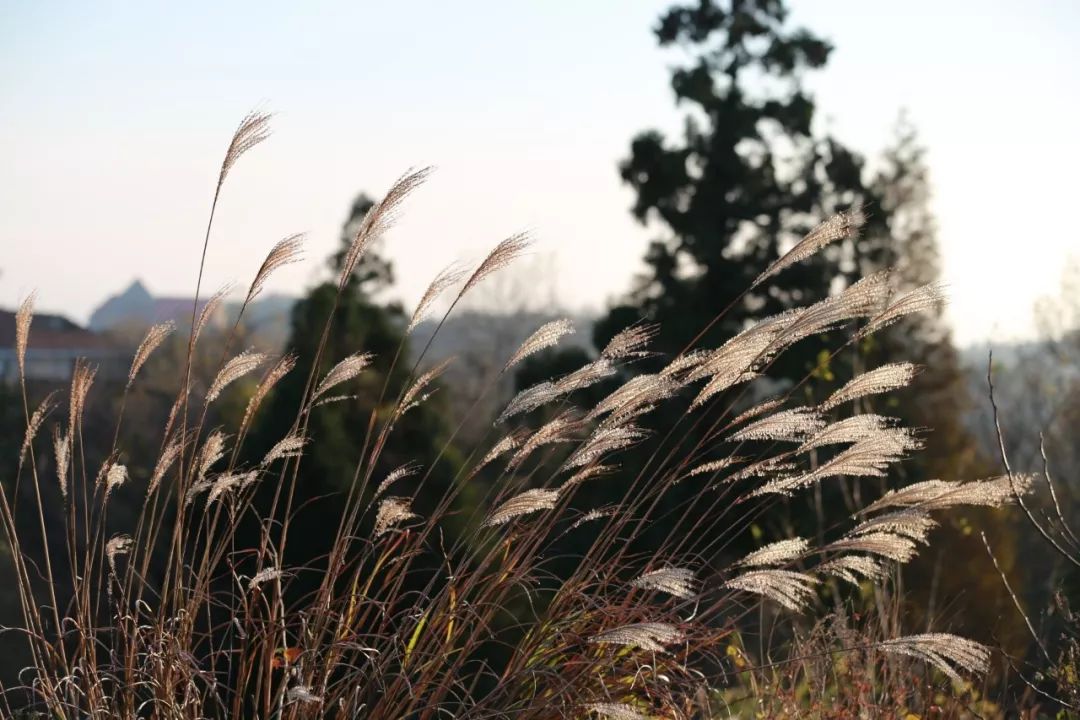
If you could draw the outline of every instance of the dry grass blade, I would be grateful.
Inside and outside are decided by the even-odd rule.
[[[30,327],[32,322],[34,304],[36,297],[36,290],[27,295],[18,308],[15,317],[16,331],[15,336],[16,356],[21,378],[25,376],[25,356],[28,344]]]
[[[426,318],[433,304],[441,294],[454,285],[464,279],[466,273],[453,267],[448,267],[439,273],[424,292],[413,313],[405,333],[410,333],[421,322]]]
[[[504,268],[523,255],[530,245],[531,241],[526,234],[515,234],[499,243],[483,260],[466,282],[460,294],[462,296],[492,274]]]
[[[269,124],[272,114],[260,112],[251,112],[243,119],[235,132],[225,155],[219,176],[218,187],[221,187],[231,169],[245,153],[269,137],[270,133]]]
[[[885,653],[902,655],[919,659],[935,667],[957,682],[964,682],[957,669],[978,675],[984,674],[989,670],[990,649],[976,642],[950,634],[938,633],[927,633],[882,641],[878,646]]]
[[[207,393],[206,399],[207,403],[213,402],[228,385],[254,370],[265,361],[267,354],[246,350],[228,361],[219,372],[212,383]]]
[[[697,595],[697,584],[695,573],[688,568],[668,567],[645,573],[631,582],[632,586],[643,589],[660,591],[682,599],[689,599]]]
[[[264,287],[267,280],[276,270],[287,265],[299,262],[302,258],[302,249],[305,236],[301,233],[291,235],[281,240],[273,247],[264,260],[251,284],[245,301],[245,305],[253,301],[260,293]]]
[[[652,652],[665,652],[665,646],[682,641],[683,635],[674,625],[658,622],[647,622],[626,625],[600,633],[589,638],[589,642],[601,644],[613,644],[637,648]]]
[[[746,572],[724,583],[725,588],[744,591],[766,597],[792,611],[799,612],[805,609],[814,596],[817,581],[814,577],[798,572],[776,569],[760,569]]]
[[[56,405],[55,400],[56,390],[48,394],[31,416],[28,422],[19,456],[19,466],[20,472],[28,452],[36,435],[45,419],[51,411]]]
[[[569,319],[564,318],[549,322],[540,327],[528,338],[523,342],[507,362],[503,369],[504,372],[528,357],[540,351],[553,346],[564,336],[575,332],[573,324]]]
[[[408,498],[396,497],[388,497],[381,502],[377,510],[374,528],[375,537],[380,537],[398,524],[408,520],[420,517],[411,510],[411,502]]]
[[[342,288],[353,273],[360,259],[371,243],[385,233],[394,223],[397,213],[408,196],[424,182],[432,172],[432,168],[423,168],[419,170],[409,172],[397,180],[381,201],[371,208],[364,217],[343,259],[339,284]]]
[[[152,326],[136,350],[128,375],[127,386],[131,386],[138,372],[150,356],[175,329],[175,324],[172,320]]]
[[[836,214],[818,225],[785,254],[769,266],[754,282],[751,287],[755,287],[768,278],[777,274],[787,268],[812,256],[828,245],[840,240],[856,238],[866,218],[861,208],[856,207]]]
[[[490,527],[500,525],[520,516],[543,510],[549,510],[554,509],[559,494],[557,490],[539,489],[531,489],[525,491],[501,504],[484,522],[484,527]]]
[[[808,541],[803,538],[792,538],[777,541],[751,552],[735,564],[736,567],[762,567],[780,565],[791,561],[803,555],[809,547]]]
[[[335,365],[326,375],[316,388],[312,396],[312,402],[334,387],[354,378],[370,365],[374,356],[370,353],[356,353],[345,358]]]
[[[846,402],[866,396],[888,392],[907,386],[915,376],[918,369],[916,365],[906,362],[886,364],[857,376],[833,393],[820,407],[821,411],[826,411]]]
[[[782,411],[754,422],[729,437],[729,441],[736,442],[751,440],[775,440],[798,441],[823,427],[825,422],[817,411],[811,408],[800,407]]]

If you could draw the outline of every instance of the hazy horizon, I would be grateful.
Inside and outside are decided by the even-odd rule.
[[[376,197],[408,167],[433,164],[438,170],[409,206],[385,245],[399,280],[390,296],[411,306],[434,274],[453,260],[477,258],[508,233],[531,230],[541,257],[552,256],[548,292],[568,308],[596,311],[628,288],[654,229],[642,228],[630,216],[632,194],[618,179],[617,167],[635,133],[653,127],[677,132],[681,124],[668,84],[668,69],[680,55],[657,49],[651,29],[668,0],[580,6],[479,3],[360,8],[323,2],[322,13],[281,3],[260,4],[258,12],[204,3],[168,9],[116,4],[3,5],[0,90],[4,94],[0,218],[0,307],[11,307],[37,287],[40,307],[84,322],[94,307],[139,277],[155,295],[192,296],[205,220],[221,154],[237,121],[254,105],[275,111],[273,138],[246,157],[227,183],[207,261],[206,294],[227,281],[247,282],[274,241],[292,232],[308,232],[307,261],[276,276],[267,291],[297,294],[322,277],[352,196],[363,190]],[[792,0],[792,20],[832,40],[836,48],[828,67],[808,80],[818,99],[819,126],[871,158],[887,145],[900,108],[906,108],[927,149],[954,334],[961,344],[1031,335],[1032,302],[1056,291],[1061,263],[1080,248],[1080,233],[1051,213],[1071,200],[1072,169],[1080,165],[1080,144],[1071,128],[1080,110],[1080,90],[1070,72],[1080,52],[1070,38],[1080,26],[1080,5],[910,2],[901,10],[846,1]]]

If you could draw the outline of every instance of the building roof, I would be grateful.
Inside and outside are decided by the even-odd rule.
[[[32,320],[28,342],[28,346],[33,349],[107,349],[113,347],[108,339],[81,327],[63,316],[47,314],[35,314]],[[15,348],[16,329],[15,312],[0,310],[0,348]]]

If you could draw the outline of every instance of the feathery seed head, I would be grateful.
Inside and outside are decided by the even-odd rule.
[[[500,525],[520,516],[543,510],[549,510],[554,509],[559,494],[557,490],[539,489],[530,489],[519,494],[501,504],[484,522],[484,527],[490,527]]]
[[[136,350],[128,376],[127,385],[130,387],[137,373],[149,357],[175,329],[175,324],[172,320],[152,326]]]
[[[665,652],[665,646],[681,641],[684,635],[672,624],[657,622],[647,622],[626,625],[594,635],[589,639],[590,643],[623,645],[657,653]]]
[[[336,364],[326,375],[316,388],[312,395],[312,401],[325,394],[328,390],[357,376],[369,366],[374,356],[370,353],[356,353],[345,358]]]
[[[686,599],[692,598],[697,592],[697,581],[694,573],[691,569],[676,567],[669,567],[645,573],[630,583],[635,587],[650,590],[658,590],[679,598]]]
[[[266,354],[245,350],[228,361],[217,374],[207,393],[206,399],[207,403],[213,402],[228,385],[257,368],[266,358]]]
[[[402,522],[420,517],[416,513],[412,512],[410,499],[401,497],[388,497],[381,501],[377,511],[374,527],[374,533],[376,538],[381,536]]]
[[[779,565],[786,563],[797,558],[806,552],[809,547],[808,541],[803,538],[793,538],[777,541],[751,552],[734,565],[738,567],[761,567]]]
[[[16,330],[16,356],[21,376],[25,377],[25,355],[28,344],[29,333],[33,315],[33,309],[37,291],[32,291],[20,304],[15,316]]]
[[[523,342],[507,362],[503,369],[504,372],[528,357],[542,350],[553,346],[564,336],[575,332],[573,324],[569,319],[563,318],[546,323],[539,328]]]

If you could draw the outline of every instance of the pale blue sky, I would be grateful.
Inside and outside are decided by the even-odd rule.
[[[39,288],[41,306],[84,320],[95,303],[140,276],[156,294],[191,294],[203,225],[221,153],[237,120],[256,104],[277,112],[274,138],[251,154],[229,179],[209,257],[208,288],[230,280],[247,281],[274,240],[295,231],[309,232],[308,262],[277,275],[272,288],[296,293],[319,277],[352,195],[362,189],[377,195],[407,167],[430,163],[439,168],[387,241],[400,281],[394,294],[410,306],[439,268],[457,258],[475,258],[508,233],[530,228],[555,268],[554,291],[568,306],[598,308],[626,288],[651,234],[628,214],[632,194],[619,183],[616,168],[635,132],[652,126],[678,129],[666,71],[678,56],[657,49],[651,29],[667,1],[528,2],[117,3],[0,2],[0,306],[12,306],[30,289]],[[906,107],[928,146],[956,336],[963,342],[1028,334],[1034,297],[1055,290],[1062,258],[1080,251],[1080,233],[1067,213],[1075,205],[1080,157],[1080,2],[857,2],[853,0],[790,0],[794,18],[837,45],[829,68],[813,78],[822,125],[865,154],[879,152],[901,107]]]

